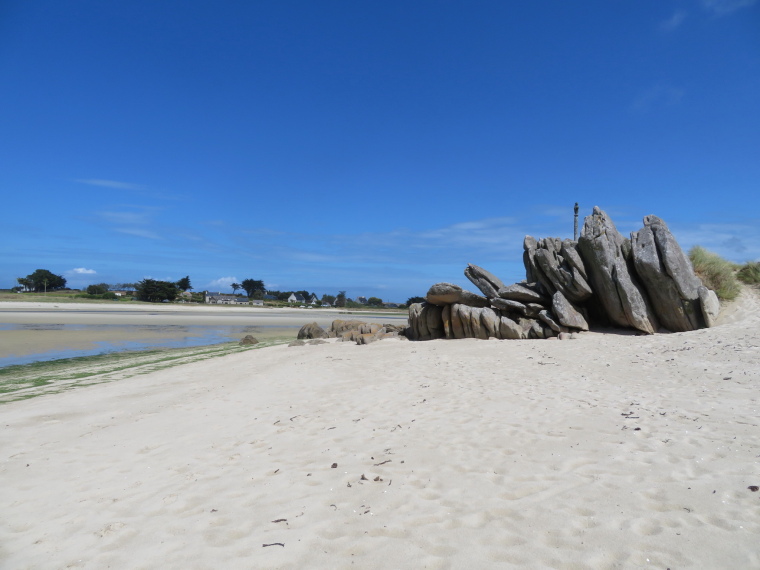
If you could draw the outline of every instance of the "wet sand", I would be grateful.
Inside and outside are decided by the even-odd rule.
[[[304,324],[315,321],[325,327],[338,318],[355,318],[393,323],[405,322],[407,316],[403,313],[355,314],[339,310],[305,309],[270,309],[254,307],[187,305],[133,305],[121,303],[105,304],[59,304],[24,302],[0,302],[0,359],[36,355],[43,359],[54,353],[55,357],[63,357],[65,351],[82,351],[124,347],[129,349],[129,343],[181,346],[185,343],[202,342],[208,336],[209,344],[226,340],[237,340],[250,333],[260,340],[296,335],[299,328]]]

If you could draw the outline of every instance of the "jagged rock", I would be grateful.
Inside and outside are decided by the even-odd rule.
[[[464,272],[465,276],[481,291],[486,298],[491,299],[498,296],[498,290],[504,286],[503,282],[492,274],[479,266],[469,263]]]
[[[442,307],[428,303],[417,303],[410,306],[409,311],[409,333],[406,335],[413,340],[429,340],[441,338],[445,336],[442,317]]]
[[[552,309],[560,324],[566,327],[584,330],[589,330],[588,323],[581,313],[565,298],[559,290],[553,295],[552,302]]]
[[[365,324],[363,321],[355,320],[343,320],[337,319],[332,322],[330,332],[335,334],[335,336],[340,337],[343,333],[354,330],[358,330],[361,326]]]
[[[487,338],[495,337],[496,338],[500,338],[500,316],[493,309],[486,307],[481,309],[481,323],[485,331]]]
[[[695,274],[691,263],[680,247],[663,220],[655,216],[644,217],[644,228],[631,234],[631,246],[635,269],[648,294],[655,312],[662,325],[668,329],[677,332],[695,330],[701,326],[702,314],[700,303],[699,289],[703,284]]]
[[[545,338],[544,332],[543,328],[539,322],[533,319],[529,330],[529,334],[530,338],[542,339]]]
[[[448,283],[439,283],[432,286],[428,292],[426,297],[426,301],[431,304],[440,306],[448,304],[462,304],[474,307],[484,307],[489,305],[488,299],[474,293],[469,292],[454,284]]]
[[[527,317],[532,318],[538,318],[538,314],[543,310],[544,310],[544,306],[536,303],[528,303],[525,307],[527,308],[525,313]]]
[[[306,339],[325,338],[328,336],[326,331],[319,325],[315,322],[313,322],[302,326],[297,335],[297,339]]]
[[[500,332],[500,337],[504,339],[512,339],[514,340],[524,338],[523,329],[514,321],[508,317],[502,315],[500,318],[499,328]]]
[[[630,244],[624,245],[625,241],[605,212],[595,206],[592,215],[586,217],[581,235],[578,242],[578,249],[589,277],[596,298],[603,309],[603,313],[615,324],[626,327],[631,327],[652,335],[657,329],[657,321],[647,299],[646,295],[636,280],[630,274],[624,251],[630,251]]]
[[[471,328],[472,338],[475,338],[483,340],[487,340],[488,336],[481,322],[481,318],[482,312],[484,308],[480,307],[471,307],[470,330]]]
[[[538,252],[542,249],[545,240],[538,241],[531,236],[526,236],[523,243],[524,251],[523,259],[526,271],[526,277],[529,282],[538,282],[547,292],[552,293],[555,289],[551,282],[540,268],[537,256]]]
[[[580,303],[592,295],[592,291],[581,271],[574,265],[579,264],[583,269],[583,264],[575,249],[575,244],[569,241],[563,243],[557,238],[547,238],[538,242],[539,249],[535,252],[535,257],[539,270],[539,281],[551,291],[559,290],[571,301]],[[561,253],[563,249],[567,252],[572,251],[572,263],[566,260]],[[548,280],[549,284],[544,283]]]
[[[526,305],[518,301],[498,297],[491,299],[491,305],[500,310],[512,312],[517,313],[521,315],[526,315],[527,308]]]
[[[451,313],[452,305],[444,305],[442,312],[442,319],[445,337],[445,338],[450,339],[454,338],[453,336],[451,322]]]
[[[538,318],[547,325],[553,330],[558,333],[566,331],[567,329],[559,324],[552,316],[547,310],[543,310],[538,314]]]
[[[239,345],[244,346],[249,345],[253,345],[258,344],[259,341],[251,335],[247,335],[240,340]]]
[[[498,290],[498,297],[505,299],[520,302],[532,302],[545,305],[549,304],[547,296],[542,293],[543,288],[539,288],[538,283],[517,283],[503,287]]]
[[[712,290],[704,286],[699,286],[698,293],[701,307],[704,320],[707,327],[711,327],[715,326],[720,310],[720,303],[716,293]]]
[[[582,259],[577,251],[577,243],[566,238],[562,243],[560,252],[565,262],[572,268],[578,271],[578,272],[584,280],[588,281],[588,276],[584,265]]]
[[[462,336],[458,338],[476,338],[472,331],[471,320],[473,307],[466,305],[458,304],[451,306],[453,310],[455,306],[462,328]]]
[[[460,339],[464,338],[464,331],[462,323],[459,312],[459,305],[450,305],[448,307],[450,312],[451,334],[451,338],[456,339]],[[445,327],[445,320],[444,325]]]
[[[358,335],[356,339],[356,345],[366,345],[381,339],[385,337],[386,332],[382,328],[381,331],[374,333],[363,333]]]

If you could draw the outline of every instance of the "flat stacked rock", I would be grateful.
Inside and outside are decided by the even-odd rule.
[[[579,242],[554,238],[536,239],[530,236],[525,237],[523,259],[526,271],[526,281],[505,286],[499,278],[477,265],[469,264],[463,273],[482,294],[472,293],[452,283],[437,283],[429,289],[425,302],[410,306],[407,337],[414,340],[473,338],[485,339],[570,338],[577,332],[589,330],[589,324],[621,326],[652,335],[662,328],[671,331],[686,331],[714,325],[721,307],[715,293],[704,286],[694,272],[690,262],[663,221],[655,216],[645,216],[643,229],[624,238],[604,211],[595,206],[592,214],[586,218]]]

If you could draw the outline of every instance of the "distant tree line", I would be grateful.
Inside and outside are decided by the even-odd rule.
[[[115,299],[114,291],[134,291],[134,296],[137,300],[152,302],[175,301],[181,293],[193,289],[189,275],[175,282],[156,280],[147,278],[135,283],[101,283],[89,285],[86,289],[86,294],[93,298]],[[280,301],[287,301],[292,294],[301,295],[305,300],[317,296],[308,290],[290,291],[267,290],[263,280],[247,278],[240,283],[232,283],[233,294],[242,289],[250,299],[262,300],[266,295]],[[66,288],[66,279],[45,269],[38,269],[29,275],[17,278],[18,286],[15,290],[39,292],[59,290]],[[371,297],[365,301],[359,297],[360,303],[346,297],[346,291],[340,291],[335,295],[324,294],[316,304],[340,307],[361,307],[365,306],[380,307],[384,305],[381,298]],[[406,306],[424,301],[424,297],[411,297],[406,302]]]

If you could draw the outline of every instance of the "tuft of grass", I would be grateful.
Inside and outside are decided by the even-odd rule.
[[[714,253],[695,245],[688,253],[695,272],[705,286],[713,290],[721,300],[730,301],[736,298],[740,291],[740,286],[735,277],[736,265]]]
[[[760,262],[748,262],[740,268],[737,274],[737,278],[743,282],[749,284],[760,284]]]

